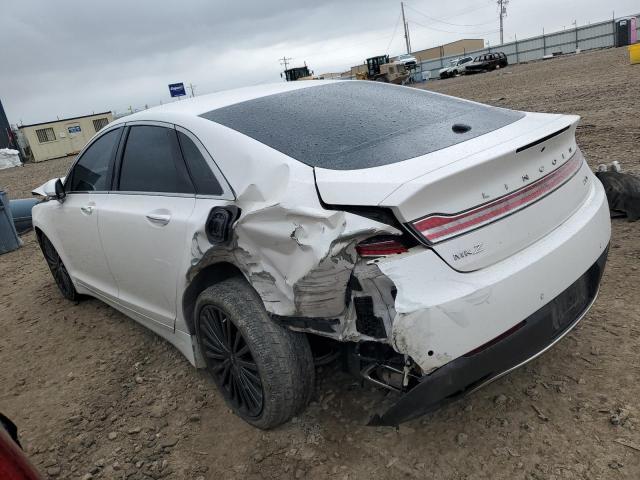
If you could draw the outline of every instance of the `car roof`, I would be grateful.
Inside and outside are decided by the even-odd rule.
[[[227,90],[176,101],[153,107],[115,120],[111,125],[139,120],[152,121],[157,118],[165,120],[168,114],[175,114],[181,116],[198,116],[205,113],[242,102],[276,94],[333,83],[338,83],[349,80],[309,80],[305,81],[283,82],[259,85]]]

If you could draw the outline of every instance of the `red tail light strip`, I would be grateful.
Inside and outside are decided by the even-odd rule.
[[[356,246],[357,253],[362,257],[371,257],[388,256],[388,255],[404,253],[409,250],[397,240],[384,240],[382,241],[364,242]]]
[[[442,214],[434,214],[413,222],[413,227],[431,243],[440,242],[481,227],[524,208],[556,189],[575,174],[581,167],[583,160],[583,156],[576,152],[571,159],[554,171],[527,186],[488,203],[461,213],[448,215]]]

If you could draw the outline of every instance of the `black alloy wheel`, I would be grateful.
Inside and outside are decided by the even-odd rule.
[[[194,312],[194,331],[198,345],[199,353],[223,398],[232,411],[248,423],[260,429],[270,429],[282,424],[303,410],[310,400],[314,388],[315,372],[311,350],[306,334],[291,331],[276,322],[267,312],[257,291],[242,276],[231,276],[208,287],[197,296]]]
[[[78,300],[78,294],[74,286],[70,276],[65,266],[55,248],[49,239],[44,235],[42,235],[41,242],[41,247],[43,254],[51,272],[55,282],[63,296],[68,299],[74,301]]]
[[[250,417],[258,417],[263,410],[264,394],[260,373],[251,351],[240,331],[225,312],[216,306],[212,305],[206,305],[200,310],[198,323],[203,354],[208,367],[218,385],[224,392],[228,400],[239,412]]]

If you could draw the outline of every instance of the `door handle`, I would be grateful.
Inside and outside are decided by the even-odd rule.
[[[80,207],[81,211],[86,214],[89,215],[91,215],[93,211],[94,207],[90,205],[86,205],[88,206],[84,206]]]
[[[168,224],[171,218],[171,215],[167,214],[147,214],[146,217],[150,222],[163,226]]]

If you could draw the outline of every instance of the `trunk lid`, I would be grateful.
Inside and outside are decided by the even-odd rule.
[[[401,222],[411,227],[417,221],[414,234],[432,248],[452,267],[461,271],[471,271],[489,266],[510,256],[543,237],[563,222],[581,205],[588,192],[588,169],[575,142],[575,130],[579,117],[573,116],[528,113],[523,119],[495,131],[445,149],[399,163],[355,171],[315,169],[318,192],[325,203],[333,205],[378,206],[390,208]],[[419,233],[424,225],[436,227],[426,229],[431,241]],[[433,214],[438,214],[435,224]]]

